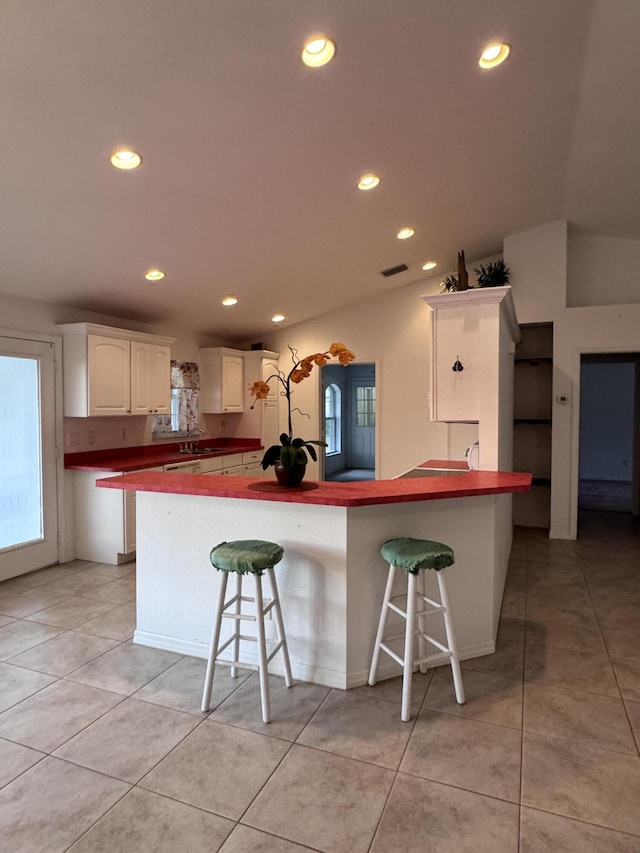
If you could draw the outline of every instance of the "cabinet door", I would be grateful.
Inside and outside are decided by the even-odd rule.
[[[133,491],[124,491],[124,554],[130,554],[136,550],[136,498],[137,492]],[[163,466],[143,470],[147,472],[152,471],[163,472]]]
[[[224,355],[222,357],[222,408],[224,412],[240,412],[244,411],[244,362],[243,357]]]
[[[214,473],[219,474],[223,466],[223,457],[209,457],[207,458],[203,458],[200,463],[201,469],[201,473],[205,474],[210,473]]]
[[[113,338],[89,335],[87,342],[88,368],[88,394],[89,400],[88,415],[121,415],[130,413],[130,342]]]
[[[479,421],[478,360],[478,335],[473,323],[474,318],[466,309],[449,309],[445,311],[434,311],[432,317],[433,348],[432,353],[432,388],[431,411],[433,420],[451,422]]]
[[[150,391],[151,412],[159,414],[169,414],[171,410],[171,354],[170,347],[151,345],[150,374],[149,384]]]
[[[134,341],[131,344],[131,413],[136,414],[156,413],[160,414],[169,413],[171,396],[170,383],[170,347]]]
[[[271,446],[279,443],[279,411],[277,399],[274,401],[268,400],[263,404],[263,415],[261,440],[265,450]]]
[[[131,414],[146,414],[151,411],[150,386],[151,362],[151,344],[134,341],[131,344]]]
[[[267,476],[267,472],[263,471],[263,470],[259,462],[257,464],[256,462],[245,465],[242,466],[242,476],[245,476],[255,478],[264,478]]]
[[[267,382],[271,376],[278,373],[278,359],[262,358],[262,380]],[[273,379],[269,383],[270,390],[266,399],[272,401],[277,401],[278,397],[278,393],[281,387],[279,382]]]

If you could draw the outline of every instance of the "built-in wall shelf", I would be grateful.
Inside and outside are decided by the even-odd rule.
[[[514,470],[533,472],[531,492],[514,496],[514,523],[518,525],[547,528],[550,522],[552,413],[553,409],[553,324],[521,325],[522,338],[516,349],[514,369]]]

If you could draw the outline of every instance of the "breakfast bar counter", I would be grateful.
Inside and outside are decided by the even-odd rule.
[[[237,539],[265,539],[282,545],[286,554],[276,569],[294,678],[343,689],[365,684],[388,570],[379,550],[385,539],[407,536],[445,541],[455,551],[455,565],[448,570],[449,592],[461,659],[493,653],[512,535],[511,494],[530,489],[530,474],[470,471],[444,475],[349,483],[304,483],[301,489],[280,489],[268,480],[217,475],[143,472],[98,480],[96,486],[137,491],[137,643],[201,657],[207,656],[220,574],[210,565],[209,552],[219,542]],[[400,674],[400,669],[390,658],[380,670],[380,679]],[[247,643],[246,659],[255,662],[255,646]],[[278,673],[278,657],[271,666]]]

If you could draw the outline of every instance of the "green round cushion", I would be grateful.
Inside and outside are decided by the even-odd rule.
[[[239,540],[230,542],[223,542],[213,548],[210,554],[211,563],[216,569],[227,572],[235,572],[239,574],[254,573],[262,575],[265,569],[273,567],[282,559],[284,552],[282,547],[274,543],[261,540]]]
[[[386,541],[381,549],[381,554],[388,562],[413,574],[418,574],[421,569],[433,569],[437,571],[454,564],[454,552],[449,546],[435,541],[410,538],[398,538]]]

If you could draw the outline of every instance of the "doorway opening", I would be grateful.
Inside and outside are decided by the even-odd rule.
[[[358,364],[345,366],[328,365],[323,368],[323,382],[322,386],[324,419],[324,435],[327,446],[324,450],[324,479],[330,481],[358,481],[375,479],[376,386],[375,381],[375,364]]]
[[[640,353],[620,353],[601,355],[588,354],[581,357],[578,509],[626,513],[636,515],[640,514],[640,449],[637,437],[640,424],[639,364]]]

